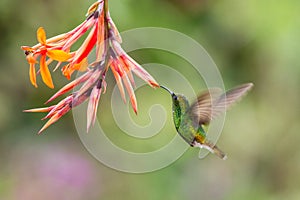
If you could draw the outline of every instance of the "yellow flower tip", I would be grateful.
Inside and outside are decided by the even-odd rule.
[[[48,112],[54,107],[52,106],[50,107],[41,108],[37,108],[31,109],[23,110],[23,112],[30,113],[37,113],[44,112]]]
[[[52,80],[51,74],[46,63],[46,56],[42,56],[40,60],[40,68],[41,76],[43,81],[49,88],[53,89],[54,87]]]
[[[51,86],[51,83],[50,85],[46,85],[51,89],[54,89],[55,88],[53,82]]]
[[[72,55],[62,50],[48,50],[46,54],[48,57],[52,59],[57,61],[62,62],[69,60],[72,56]]]
[[[47,124],[45,125],[39,130],[38,135],[41,135],[44,130],[48,128],[51,124]]]
[[[36,109],[23,110],[23,112],[33,113],[36,112],[47,112],[43,110],[45,110],[45,108],[34,108]]]
[[[38,88],[36,81],[35,77],[36,78],[35,76],[30,75],[30,81],[32,85],[36,88]]]
[[[40,44],[45,45],[46,45],[46,33],[43,27],[39,27],[37,31],[37,39]]]
[[[65,105],[64,104],[63,108],[62,108],[55,113],[51,114],[52,112],[53,110],[52,109],[56,106],[52,107],[49,107],[52,111],[48,112],[50,113],[43,119],[50,118],[46,123],[40,130],[38,133],[39,134],[40,134],[51,125],[56,122],[64,115],[68,112],[69,112],[71,108],[69,107],[71,106]]]
[[[61,117],[57,112],[56,114],[52,116],[40,130],[39,129],[38,135],[39,135],[46,129],[51,125],[57,121],[59,121],[57,120]]]

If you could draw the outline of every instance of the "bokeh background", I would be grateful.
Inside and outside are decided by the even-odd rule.
[[[300,68],[299,64],[300,44],[300,22],[299,18],[300,2],[292,0],[282,1],[269,0],[257,1],[245,1],[233,0],[217,1],[195,0],[145,0],[141,1],[129,0],[110,0],[110,8],[112,16],[120,31],[147,26],[170,28],[181,32],[195,39],[206,49],[218,66],[223,77],[226,88],[245,82],[252,81],[255,85],[254,90],[237,106],[228,113],[223,132],[218,143],[229,154],[229,159],[225,162],[211,155],[202,160],[197,159],[197,151],[191,149],[173,164],[161,170],[145,174],[128,174],[110,169],[93,158],[80,142],[70,113],[40,136],[36,134],[43,123],[39,120],[43,115],[22,113],[23,109],[41,106],[54,92],[40,83],[38,90],[30,85],[28,75],[28,66],[23,53],[20,49],[20,45],[32,45],[36,43],[35,31],[40,26],[44,26],[49,37],[70,30],[84,20],[85,11],[93,1],[79,0],[1,0],[0,5],[0,133],[0,199],[22,199],[26,200],[45,199],[92,199],[217,199],[300,199],[300,153],[299,149],[300,131]],[[151,103],[161,102],[167,109],[171,109],[169,96],[146,87],[136,92],[141,113],[135,118],[140,125],[150,123],[146,111]],[[141,63],[154,62],[176,66],[177,58],[167,53],[146,50],[134,52],[130,54]],[[110,112],[105,105],[109,103],[110,90],[101,100],[98,119],[103,120],[107,129],[113,130],[112,138],[120,138],[123,133],[108,116]],[[176,134],[168,114],[168,123],[159,135],[167,135],[156,141],[164,141]],[[57,72],[54,77],[56,90],[67,81]],[[128,145],[125,140],[119,144],[134,146],[134,140]],[[115,84],[109,74],[108,83]],[[192,83],[199,81],[187,77]],[[136,148],[142,152],[143,144]]]

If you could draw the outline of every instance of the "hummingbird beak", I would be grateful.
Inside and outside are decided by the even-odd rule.
[[[160,88],[162,88],[169,92],[172,96],[175,95],[174,92],[173,92],[166,87],[161,85],[160,84]]]

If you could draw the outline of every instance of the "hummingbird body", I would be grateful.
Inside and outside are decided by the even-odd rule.
[[[190,106],[188,101],[185,96],[181,95],[173,95],[172,98],[173,103],[172,105],[173,119],[175,126],[176,129],[179,134],[186,142],[192,146],[196,135],[198,135],[199,129],[199,124],[195,123],[185,114],[187,110]],[[204,137],[205,137],[205,133],[203,132],[204,133]]]
[[[220,155],[222,159],[226,158],[226,156],[220,149],[215,146],[212,142],[206,141],[206,133],[203,127],[191,119],[186,111],[190,108],[189,103],[185,96],[179,94],[177,95],[172,95],[172,99],[173,103],[172,108],[173,115],[173,119],[175,126],[176,129],[178,133],[190,146],[195,147],[205,148],[214,153],[213,149],[217,149],[215,151],[218,151],[216,155]]]
[[[176,94],[171,91],[167,88],[163,86],[159,86],[166,90],[171,94],[172,98],[172,111],[174,124],[176,129],[178,133],[190,146],[195,147],[204,148],[215,154],[219,157],[224,160],[227,158],[226,154],[222,151],[214,144],[210,141],[206,139],[206,133],[204,127],[208,125],[211,120],[212,119],[224,111],[235,102],[241,98],[254,84],[250,83],[248,84],[244,84],[226,92],[226,93],[217,95],[212,91],[208,91],[198,96],[197,101],[190,106],[188,101],[184,95]]]

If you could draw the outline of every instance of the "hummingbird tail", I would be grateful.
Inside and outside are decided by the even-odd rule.
[[[212,143],[207,141],[203,144],[206,146],[210,148],[212,153],[213,153],[219,157],[220,158],[224,160],[228,159],[227,158],[227,155],[220,149],[215,145]]]
[[[221,158],[221,159],[226,160],[227,159],[227,155],[221,150],[216,146],[213,147],[214,154]]]

